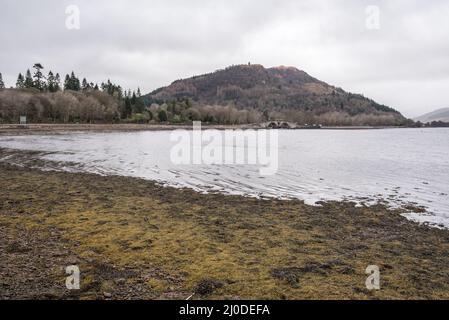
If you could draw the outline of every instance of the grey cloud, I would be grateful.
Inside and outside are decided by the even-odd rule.
[[[347,0],[266,1],[236,0],[145,1],[105,0],[93,1],[81,0],[65,1],[51,0],[34,1],[16,0],[0,0],[0,71],[9,85],[13,85],[19,71],[23,72],[35,62],[40,61],[45,67],[64,74],[73,70],[93,81],[101,81],[110,78],[128,88],[140,87],[146,92],[180,78],[211,71],[228,65],[250,61],[268,66],[283,64],[296,66],[325,81],[351,91],[360,92],[382,103],[390,104],[411,117],[435,108],[449,106],[449,92],[440,89],[449,84],[449,8],[449,2],[442,0],[427,1],[421,0],[373,1]],[[71,4],[78,5],[81,11],[81,28],[78,32],[65,29],[65,7]],[[379,5],[381,16],[381,29],[372,31],[365,27],[366,5]]]

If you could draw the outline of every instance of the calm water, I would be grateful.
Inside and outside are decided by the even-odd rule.
[[[156,180],[167,185],[193,188],[201,192],[216,191],[232,194],[302,199],[311,204],[321,200],[337,200],[346,199],[369,203],[383,199],[393,206],[401,206],[411,202],[427,207],[428,214],[408,214],[411,219],[449,226],[449,129],[387,129],[382,130],[293,130],[279,131],[279,170],[274,176],[260,176],[259,167],[251,165],[175,165],[170,160],[170,150],[175,143],[169,141],[170,132],[96,133],[82,133],[62,135],[10,136],[0,137],[0,147],[25,150],[51,151],[55,153],[40,156],[48,160],[72,162],[64,170],[86,171],[104,174],[116,174]]]

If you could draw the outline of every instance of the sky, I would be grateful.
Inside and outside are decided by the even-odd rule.
[[[414,117],[438,108],[449,107],[449,1],[445,0],[247,0],[98,0],[94,1],[82,0],[0,0],[0,71],[7,86],[15,85],[18,73],[23,73],[36,62],[42,63],[46,72],[53,70],[63,76],[73,70],[81,78],[100,83],[108,79],[130,89],[140,88],[144,94],[175,80],[209,72],[232,65],[251,62],[270,67],[284,65],[296,67],[323,81],[351,92],[358,93],[395,108],[408,117]]]

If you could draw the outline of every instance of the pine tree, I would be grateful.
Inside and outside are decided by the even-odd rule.
[[[123,111],[122,112],[122,119],[125,119],[132,115],[132,107],[130,98],[127,95],[125,98]]]
[[[64,84],[64,90],[71,90],[71,86],[70,77],[68,74],[66,74]]]
[[[131,100],[131,104],[134,106],[136,105],[137,99],[136,93],[133,91]]]
[[[43,66],[39,63],[37,63],[32,67],[36,70],[33,76],[35,80],[34,81],[34,87],[39,90],[42,91],[45,89],[45,85],[43,81],[43,75],[41,71],[43,68]]]
[[[86,78],[83,78],[82,83],[82,90],[85,91],[89,90],[90,88],[90,86],[87,81]]]
[[[34,86],[33,80],[31,74],[30,70],[28,69],[26,73],[24,84],[25,88],[33,88]]]
[[[137,97],[135,105],[134,104],[134,109],[136,113],[143,113],[145,109],[145,106],[144,101],[142,97]]]
[[[4,89],[5,87],[5,85],[2,78],[2,74],[0,72],[0,89]]]
[[[108,78],[107,83],[107,92],[109,95],[113,95],[113,86],[110,80]]]
[[[67,90],[80,91],[81,88],[80,81],[75,75],[73,71],[72,70],[71,75],[69,75],[67,74],[65,78],[64,85],[64,90]]]
[[[55,77],[54,86],[55,84],[55,92],[60,91],[61,89],[61,82],[59,73],[57,73]]]
[[[21,89],[25,88],[25,80],[22,74],[20,73],[19,73],[16,83],[16,87],[17,89]]]
[[[75,75],[73,71],[72,72],[70,77],[71,89],[71,90],[78,91],[80,91],[81,88],[80,81]]]
[[[56,92],[57,90],[56,91],[55,77],[51,70],[49,72],[47,78],[47,88],[49,92]]]

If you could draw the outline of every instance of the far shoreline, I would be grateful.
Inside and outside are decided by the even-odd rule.
[[[132,124],[128,123],[106,124],[66,124],[41,123],[37,124],[29,124],[25,125],[17,124],[0,124],[0,135],[45,134],[59,133],[78,132],[118,132],[141,131],[165,131],[181,129],[187,130],[192,129],[192,124]],[[412,127],[394,126],[324,126],[320,128],[301,128],[279,129],[280,130],[367,130],[390,129],[406,129]],[[211,124],[203,124],[201,128],[205,129],[226,130],[269,129],[260,124],[227,125]]]

